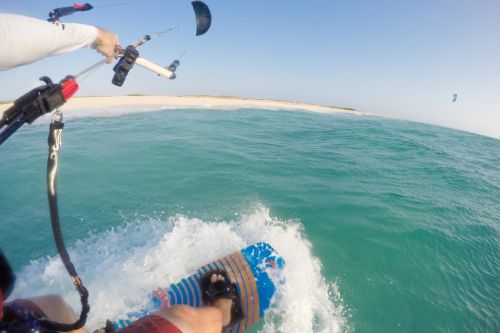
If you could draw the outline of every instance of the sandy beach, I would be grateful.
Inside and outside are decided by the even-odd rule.
[[[135,112],[139,108],[143,111],[149,111],[167,108],[207,108],[226,109],[247,108],[281,110],[299,110],[326,113],[347,112],[361,115],[362,113],[353,109],[296,102],[281,101],[277,100],[251,99],[235,97],[217,96],[114,96],[110,97],[75,97],[68,101],[63,107],[63,111],[82,111],[76,114],[89,116],[102,113],[105,109],[112,109],[125,108],[124,113]],[[13,104],[11,103],[0,104],[0,113],[2,113]]]

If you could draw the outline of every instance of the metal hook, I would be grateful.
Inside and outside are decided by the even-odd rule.
[[[53,113],[52,119],[52,123],[59,122],[63,122],[63,113],[59,109],[55,109],[57,110]]]

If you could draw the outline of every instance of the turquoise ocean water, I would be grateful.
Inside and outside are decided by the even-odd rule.
[[[141,306],[151,290],[177,280],[201,264],[258,241],[269,241],[287,260],[286,283],[279,291],[274,310],[257,329],[263,332],[500,332],[500,140],[433,126],[369,116],[269,110],[172,110],[114,115],[111,109],[98,116],[69,119],[63,134],[58,183],[60,211],[65,240],[77,268],[90,291],[92,309],[88,328],[97,328],[106,318],[116,318]],[[45,184],[47,126],[43,124],[22,129],[0,147],[0,246],[10,258],[19,276],[15,296],[22,297],[50,292],[61,293],[79,310],[78,298],[55,252],[48,215]]]

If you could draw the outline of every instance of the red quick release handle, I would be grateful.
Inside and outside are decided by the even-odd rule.
[[[62,83],[62,94],[65,100],[66,101],[70,99],[77,91],[79,87],[78,83],[76,82],[75,78],[71,77],[69,77],[64,81]]]

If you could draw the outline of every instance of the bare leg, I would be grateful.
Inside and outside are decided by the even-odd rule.
[[[161,316],[169,321],[184,333],[220,333],[223,327],[230,323],[231,309],[232,301],[227,299],[220,299],[212,306],[208,306],[200,308],[194,308],[183,305],[178,305],[160,311],[157,315]],[[212,283],[220,280],[224,280],[224,276],[215,274],[211,278]]]
[[[162,310],[155,314],[166,319],[184,333],[220,333],[223,327],[229,324],[231,317],[231,310],[232,300],[220,298],[213,305],[200,308],[195,308],[184,305],[178,305]],[[73,323],[76,319],[75,313],[62,297],[54,295],[48,295],[46,296],[36,297],[28,299],[39,308],[49,319],[63,323]],[[211,278],[212,283],[225,280],[223,276],[215,273]],[[70,332],[75,333],[86,333],[85,329],[81,329]]]
[[[62,323],[69,324],[75,322],[77,319],[75,314],[71,307],[66,303],[62,297],[55,295],[44,295],[46,296],[35,297],[27,299],[33,303],[42,310],[46,317],[51,320]],[[69,332],[78,333],[86,333],[85,329],[78,329],[80,330],[71,331]]]

